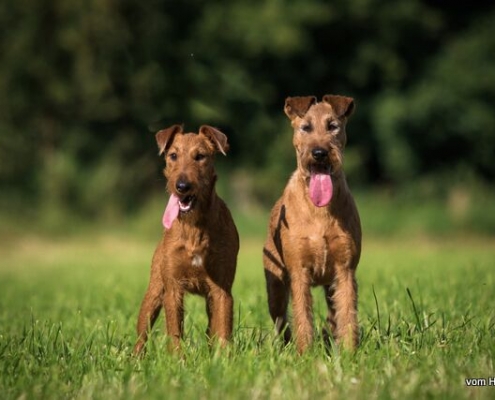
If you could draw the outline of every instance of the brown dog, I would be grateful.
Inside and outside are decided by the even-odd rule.
[[[286,343],[291,339],[287,316],[287,310],[290,294],[293,302],[293,317],[298,351],[303,352],[313,341],[313,326],[311,286],[323,285],[328,307],[327,322],[336,341],[348,348],[355,348],[358,342],[357,305],[357,286],[355,275],[361,252],[361,229],[359,215],[342,170],[343,152],[346,142],[346,123],[354,108],[353,98],[327,94],[319,104],[314,96],[286,98],[284,110],[294,128],[293,141],[297,158],[297,168],[287,184],[282,196],[272,209],[268,234],[265,244],[263,257],[268,296],[269,310],[278,334],[283,334]]]
[[[172,347],[178,350],[183,333],[184,308],[183,301],[185,291],[206,297],[206,308],[209,321],[207,332],[208,337],[217,339],[222,345],[230,340],[233,326],[233,298],[231,292],[235,274],[239,242],[237,230],[227,206],[217,195],[215,189],[216,176],[213,163],[214,154],[218,151],[224,154],[228,149],[227,138],[223,133],[209,126],[202,126],[198,133],[183,133],[181,126],[175,125],[157,133],[156,138],[160,154],[165,153],[166,166],[164,174],[168,181],[167,188],[171,195],[163,217],[164,234],[153,256],[149,286],[142,302],[137,325],[138,340],[134,348],[134,354],[140,353],[146,343],[149,331],[158,317],[161,307],[165,310],[167,332],[172,340]]]

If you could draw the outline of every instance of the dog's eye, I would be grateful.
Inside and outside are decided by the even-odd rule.
[[[311,124],[307,123],[303,123],[300,127],[301,128],[299,128],[301,132],[307,133],[311,132],[312,129]]]
[[[176,161],[177,159],[177,153],[170,153],[169,155],[169,159],[173,161]]]
[[[204,159],[205,159],[206,156],[204,154],[200,153],[199,153],[197,154],[196,154],[194,158],[196,162],[197,161],[200,161]]]
[[[327,131],[332,132],[336,132],[340,128],[339,124],[335,121],[333,121],[329,120],[328,122],[327,120]]]

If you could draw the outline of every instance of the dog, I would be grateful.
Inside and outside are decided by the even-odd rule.
[[[346,142],[346,124],[354,109],[354,100],[347,96],[325,95],[320,103],[314,96],[286,98],[284,109],[294,130],[293,139],[297,160],[297,168],[291,177],[282,195],[271,211],[267,237],[263,251],[263,258],[270,315],[275,324],[277,334],[282,335],[286,344],[291,340],[291,331],[287,316],[287,311],[290,295],[292,299],[296,347],[299,353],[303,353],[312,344],[314,336],[311,287],[323,285],[328,311],[327,322],[337,346],[354,350],[358,344],[357,295],[356,269],[360,258],[362,233],[358,211],[346,181],[343,169],[343,153]]]
[[[183,337],[184,305],[184,296],[186,292],[201,295],[206,299],[206,309],[208,317],[207,335],[210,340],[217,339],[223,346],[231,340],[233,325],[233,297],[231,292],[236,270],[237,257],[239,248],[239,236],[231,214],[225,203],[217,194],[215,190],[216,175],[213,162],[215,153],[219,152],[225,155],[229,147],[226,135],[215,128],[205,125],[201,126],[198,133],[184,133],[181,125],[175,125],[156,133],[156,139],[159,149],[159,155],[164,154],[166,163],[164,174],[167,180],[167,187],[170,197],[163,216],[164,234],[156,249],[152,260],[150,281],[140,309],[137,325],[138,338],[134,348],[134,354],[140,354],[145,346],[149,333],[157,318],[162,306],[165,311],[167,333],[171,339],[169,343],[173,350],[180,350],[180,342]]]

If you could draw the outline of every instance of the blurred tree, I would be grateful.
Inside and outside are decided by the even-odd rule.
[[[145,186],[154,176],[155,169],[153,161],[144,153],[153,146],[153,136],[147,132],[145,120],[166,98],[167,87],[172,85],[172,79],[163,79],[163,69],[149,57],[149,46],[155,46],[156,40],[142,42],[135,40],[148,23],[150,27],[146,32],[164,36],[170,24],[167,17],[153,10],[140,7],[138,2],[117,2],[109,0],[82,2],[76,0],[27,2],[7,1],[2,4],[1,18],[5,31],[1,44],[0,86],[4,93],[11,93],[2,99],[2,166],[0,177],[2,183],[15,184],[17,189],[32,188],[43,200],[62,206],[66,205],[92,213],[100,212],[106,205],[121,204],[127,208],[142,194],[146,193]],[[131,24],[136,19],[140,24]],[[153,104],[159,97],[161,102]]]
[[[0,100],[0,188],[3,197],[8,195],[95,215],[136,208],[153,190],[163,190],[153,133],[164,126],[183,121],[187,130],[195,130],[203,122],[219,126],[228,134],[232,150],[226,162],[236,169],[249,169],[257,197],[268,204],[276,198],[295,164],[290,138],[290,126],[282,111],[285,96],[334,93],[355,96],[358,108],[349,125],[348,172],[354,182],[374,183],[386,180],[397,183],[445,167],[470,165],[479,176],[493,180],[494,170],[490,162],[494,144],[493,133],[493,46],[494,6],[488,1],[451,6],[442,0],[340,0],[330,3],[324,0],[243,0],[221,1],[55,0],[4,0],[0,5],[0,89],[4,95]]]
[[[406,178],[434,172],[453,171],[457,168],[469,169],[477,175],[491,181],[495,180],[495,168],[492,157],[495,153],[495,115],[493,111],[495,98],[495,11],[476,21],[460,35],[451,41],[429,61],[427,71],[405,92],[394,92],[384,94],[381,100],[376,102],[373,120],[376,125],[375,130],[380,141],[380,148],[385,172],[389,178],[397,183]]]

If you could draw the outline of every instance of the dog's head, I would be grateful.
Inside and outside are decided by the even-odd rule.
[[[181,125],[174,125],[160,131],[156,135],[156,139],[159,149],[159,154],[164,154],[166,165],[164,172],[167,182],[167,188],[171,196],[165,213],[163,223],[169,229],[173,221],[180,214],[190,213],[200,208],[202,204],[208,204],[216,179],[214,167],[214,156],[218,151],[225,155],[229,147],[226,136],[217,129],[206,125],[201,126],[198,133],[184,133]]]
[[[343,153],[346,143],[346,122],[354,110],[354,100],[349,97],[333,95],[325,95],[319,104],[314,96],[296,97],[290,97],[286,99],[284,110],[289,118],[294,129],[293,142],[296,152],[299,172],[305,177],[308,184],[310,197],[314,204],[319,207],[327,205],[333,194],[332,178],[342,173]]]

